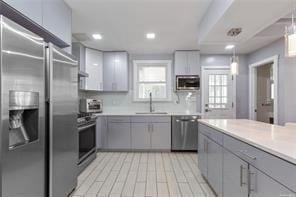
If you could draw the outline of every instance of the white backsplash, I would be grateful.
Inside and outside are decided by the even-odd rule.
[[[99,98],[103,100],[103,112],[111,113],[114,112],[138,112],[149,111],[149,102],[133,102],[133,93],[131,89],[129,92],[123,92],[111,93],[103,92],[105,93],[87,91],[79,93],[80,98],[94,98],[98,99]],[[200,112],[200,95],[199,91],[193,94],[186,103],[186,97],[188,94],[188,92],[182,92],[178,93],[180,99],[178,103],[178,97],[176,93],[173,93],[172,97],[172,101],[168,102],[153,102],[153,106],[155,111],[171,112],[192,113],[196,112]]]

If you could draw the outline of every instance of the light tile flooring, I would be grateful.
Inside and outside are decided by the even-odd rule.
[[[173,196],[178,197],[213,197],[215,196],[203,179],[197,166],[197,153],[143,153],[121,152],[99,152],[95,161],[88,166],[78,177],[78,186],[72,197],[99,197],[103,196],[118,197],[122,196],[127,197],[138,197],[147,196],[152,197],[156,196],[161,197]]]

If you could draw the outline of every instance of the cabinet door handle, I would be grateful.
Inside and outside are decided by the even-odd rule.
[[[256,160],[257,158],[254,156],[250,154],[246,151],[239,150],[241,151],[238,151],[252,160]]]
[[[154,126],[155,125],[151,124],[152,128],[152,132],[154,132]]]
[[[252,177],[250,176],[257,174],[250,171],[252,170],[248,170],[248,187],[249,193],[256,191],[255,190],[255,188],[252,188],[252,179],[251,181]]]
[[[242,187],[242,186],[247,184],[248,183],[244,183],[243,180],[243,173],[244,169],[247,169],[242,166],[244,165],[240,165],[240,187]]]
[[[205,148],[204,146],[205,153],[208,153],[208,142],[205,138],[204,142]]]

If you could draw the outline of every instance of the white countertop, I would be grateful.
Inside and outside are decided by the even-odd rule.
[[[268,124],[260,122],[250,120],[242,119],[227,119],[200,119],[199,122],[203,123],[224,133],[242,141],[247,143],[281,158],[290,162],[296,165],[296,130],[282,126]]]
[[[202,113],[197,113],[199,112],[194,113],[178,112],[169,112],[166,114],[158,114],[154,113],[148,114],[150,113],[144,114],[137,114],[137,112],[104,112],[102,113],[97,113],[94,115],[99,116],[202,116]]]

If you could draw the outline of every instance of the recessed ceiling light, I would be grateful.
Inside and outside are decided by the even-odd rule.
[[[96,63],[94,63],[93,66],[98,66],[98,64]]]
[[[234,45],[230,44],[232,45],[226,45],[225,48],[226,50],[230,50],[234,48],[236,46]]]
[[[93,34],[93,36],[92,34],[93,38],[97,40],[101,40],[102,38],[103,37],[99,34]]]
[[[146,36],[147,39],[155,39],[156,36],[155,33],[147,33]]]

